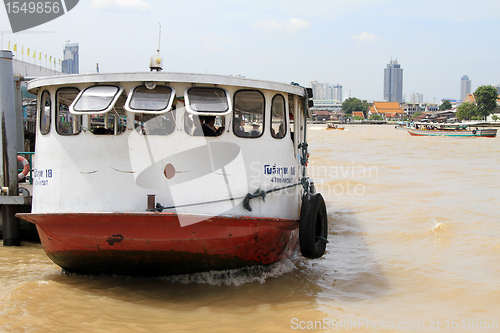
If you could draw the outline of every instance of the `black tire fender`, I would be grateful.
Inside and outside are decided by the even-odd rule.
[[[328,226],[326,206],[323,198],[320,193],[312,194],[307,193],[303,196],[300,216],[299,231],[299,240],[301,252],[304,257],[312,259],[319,258],[324,254],[326,247],[328,232]]]

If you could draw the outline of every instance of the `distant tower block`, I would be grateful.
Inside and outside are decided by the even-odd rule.
[[[64,49],[64,59],[61,63],[62,66],[61,71],[66,74],[79,74],[79,48],[78,43],[71,43],[68,40]]]
[[[403,86],[403,70],[397,60],[391,60],[386,69],[384,69],[384,101],[393,102],[397,102],[401,103],[403,100],[402,88]]]
[[[465,101],[469,93],[470,95],[471,91],[471,81],[466,74],[461,79],[461,92],[460,97],[461,95],[461,101]]]

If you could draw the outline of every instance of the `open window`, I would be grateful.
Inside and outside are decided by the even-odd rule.
[[[287,115],[285,111],[285,98],[279,94],[274,96],[272,103],[271,112],[271,133],[274,138],[280,139],[285,137],[287,129],[286,126],[286,117]]]
[[[265,99],[264,95],[259,90],[239,90],[234,94],[233,133],[239,137],[247,137],[254,138],[259,137],[262,135],[264,127],[264,121]]]
[[[39,118],[40,130],[43,135],[48,134],[50,131],[51,117],[51,97],[49,92],[47,91],[43,91],[41,95],[41,97],[39,107],[40,107]]]
[[[80,92],[76,98],[70,106],[70,113],[78,115],[89,115],[104,114],[110,111],[120,97],[123,91],[123,88],[118,86],[103,85],[101,86],[95,86],[89,87]]]
[[[125,94],[121,94],[117,99],[112,108],[111,111],[104,114],[93,114],[88,116],[89,120],[89,127],[92,133],[96,135],[117,135],[125,132],[127,125],[127,120],[126,113],[124,109],[124,105],[126,100]]]
[[[62,88],[57,91],[56,96],[56,120],[55,124],[57,133],[61,135],[76,135],[81,132],[82,116],[78,115],[71,114],[69,111],[69,107],[79,93],[79,89],[75,88]]]
[[[224,132],[225,126],[225,117],[212,115],[213,116],[200,116],[190,113],[186,111],[184,114],[184,129],[187,134],[191,136],[198,136],[213,137],[220,136]]]
[[[229,97],[225,89],[214,87],[192,87],[185,90],[185,99],[186,109],[189,113],[199,115],[214,115],[221,116],[229,114],[231,110]]]
[[[135,128],[140,134],[147,135],[169,135],[173,133],[175,129],[175,114],[172,112],[167,112],[160,114],[135,113]]]
[[[126,111],[137,113],[152,114],[161,114],[171,110],[174,98],[175,98],[175,90],[167,86],[153,84],[153,86],[149,85],[148,86],[144,85],[134,88],[129,94],[125,106]]]

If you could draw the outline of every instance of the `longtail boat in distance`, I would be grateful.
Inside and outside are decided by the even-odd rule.
[[[493,128],[485,128],[491,126],[491,124],[486,122],[466,123],[432,123],[418,122],[414,123],[413,127],[407,130],[410,135],[415,136],[439,136],[462,137],[495,137],[497,133],[497,129]]]

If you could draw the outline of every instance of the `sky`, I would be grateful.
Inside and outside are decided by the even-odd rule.
[[[100,72],[123,72],[148,71],[149,60],[158,48],[160,23],[161,27],[160,52],[164,58],[164,71],[229,75],[242,75],[248,78],[290,83],[295,82],[307,87],[313,81],[342,84],[344,95],[370,101],[383,101],[384,70],[391,59],[398,61],[403,69],[403,93],[409,101],[413,93],[423,93],[424,102],[435,103],[444,98],[460,99],[460,80],[466,74],[472,82],[472,92],[480,85],[500,85],[500,46],[499,39],[500,0],[310,0],[306,1],[284,0],[182,0],[80,0],[76,7],[62,16],[44,24],[22,32],[12,33],[5,7],[0,8],[0,30],[3,34],[3,50],[18,45],[17,58],[21,59],[20,45],[53,57],[62,58],[65,42],[78,43],[80,50],[80,73],[94,73],[98,62]]]

